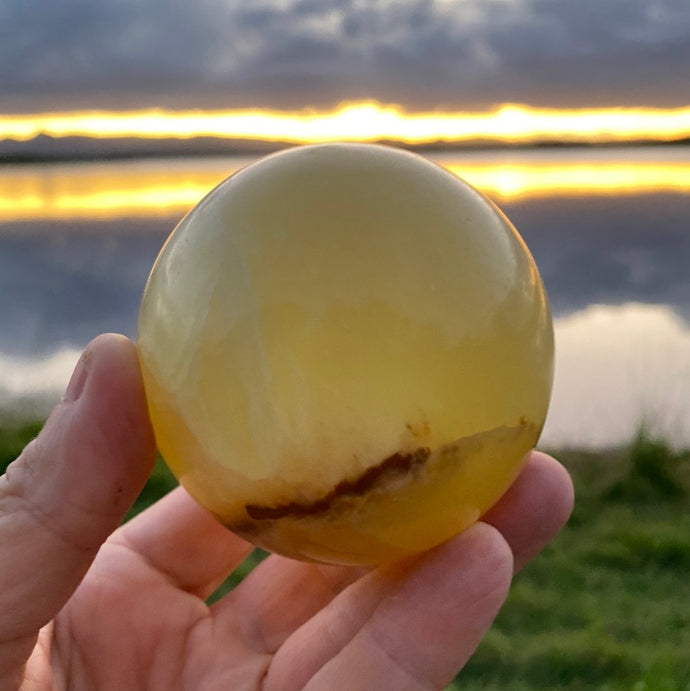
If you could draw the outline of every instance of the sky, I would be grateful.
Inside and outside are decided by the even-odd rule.
[[[690,1],[681,0],[231,0],[0,0],[0,113],[28,113],[55,110],[149,108],[267,108],[278,109],[331,108],[343,102],[373,100],[415,111],[481,111],[506,102],[558,108],[629,106],[678,107],[690,104]]]

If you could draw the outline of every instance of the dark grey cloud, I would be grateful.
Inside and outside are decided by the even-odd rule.
[[[684,0],[294,0],[199,0],[193,3],[180,0],[3,0],[0,4],[0,110],[22,110],[41,101],[44,107],[157,105],[168,106],[326,106],[345,100],[371,98],[418,107],[485,107],[496,102],[513,101],[547,105],[686,104],[690,95],[690,3]]]

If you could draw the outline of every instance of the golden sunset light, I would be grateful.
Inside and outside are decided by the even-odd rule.
[[[221,158],[200,163],[198,159],[179,161],[151,160],[144,164],[132,162],[113,162],[96,166],[58,165],[47,168],[15,167],[0,172],[0,222],[35,220],[107,219],[131,217],[181,216],[215,186],[238,168],[238,160]],[[530,197],[662,193],[690,193],[690,160],[628,160],[612,158],[596,161],[591,159],[531,160],[498,161],[446,155],[438,159],[441,164],[491,197],[499,201]]]
[[[42,134],[54,137],[81,136],[96,138],[114,138],[135,137],[148,139],[210,137],[296,143],[310,143],[328,141],[372,141],[385,140],[417,145],[434,142],[492,141],[506,143],[527,143],[547,139],[569,142],[604,142],[649,139],[668,141],[690,136],[690,106],[670,109],[646,108],[552,109],[506,104],[486,112],[409,112],[397,106],[372,102],[347,103],[331,111],[304,110],[293,112],[265,110],[192,111],[171,111],[156,109],[117,112],[95,111],[0,115],[0,139],[28,140]]]
[[[504,163],[464,164],[450,162],[445,166],[452,172],[466,180],[489,196],[499,200],[552,196],[642,194],[672,192],[677,193],[690,192],[690,161],[610,161]]]
[[[0,221],[25,220],[107,219],[126,217],[154,217],[158,215],[174,215],[186,212],[227,175],[234,171],[221,166],[199,167],[193,170],[171,167],[169,163],[157,161],[143,166],[127,162],[102,165],[97,169],[68,164],[38,171],[30,167],[0,171]]]

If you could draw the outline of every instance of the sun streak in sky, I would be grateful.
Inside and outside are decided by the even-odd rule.
[[[690,106],[672,109],[637,108],[561,109],[535,108],[507,103],[488,112],[409,112],[400,107],[372,102],[342,104],[332,111],[303,110],[294,112],[264,110],[192,111],[171,111],[159,109],[115,112],[101,111],[85,111],[8,115],[0,115],[0,139],[28,140],[42,134],[54,137],[81,136],[96,138],[138,137],[151,139],[209,137],[296,143],[311,143],[327,141],[376,141],[383,140],[420,145],[438,142],[492,141],[506,143],[528,143],[547,139],[569,142],[604,142],[649,139],[668,141],[690,136]]]

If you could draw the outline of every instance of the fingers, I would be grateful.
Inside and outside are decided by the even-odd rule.
[[[144,557],[151,566],[168,577],[175,586],[205,599],[218,587],[229,573],[249,554],[253,546],[225,528],[218,522],[180,487],[176,489],[123,526],[112,537],[110,542],[124,544]]]
[[[470,656],[491,624],[508,592],[513,566],[510,548],[500,534],[489,525],[478,523],[459,536],[419,557],[377,569],[347,588],[326,607],[296,632],[276,654],[266,679],[266,688],[297,689],[322,689],[341,688],[346,678],[348,689],[392,688],[413,689],[444,688]]]
[[[149,421],[136,351],[133,344],[122,336],[106,335],[96,339],[88,346],[76,368],[64,399],[53,412],[39,436],[8,469],[0,481],[0,612],[0,679],[13,659],[2,658],[3,643],[32,639],[40,627],[53,618],[78,585],[103,541],[115,529],[145,483],[154,459],[155,445]]]
[[[264,561],[227,596],[214,606],[214,614],[221,620],[226,611],[233,622],[238,622],[255,650],[272,654],[280,647],[291,634],[317,612],[324,607],[342,590],[370,570],[360,567],[335,566],[298,562],[275,554]]]
[[[303,624],[331,601],[338,593],[364,574],[368,570],[300,563],[272,555],[256,568],[230,595],[215,606],[218,617],[229,611],[243,623],[246,635],[254,642],[256,649],[272,654]],[[572,484],[566,471],[553,459],[541,453],[533,453],[520,476],[495,508],[488,513],[484,520],[494,525],[503,535],[513,552],[516,566],[521,566],[541,549],[561,528],[572,508]]]
[[[547,544],[561,529],[572,512],[574,497],[572,481],[566,470],[555,459],[541,452],[533,452],[528,462],[515,482],[504,496],[481,520],[497,528],[504,536],[513,551],[516,571],[521,568]]]

